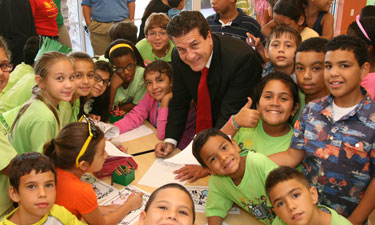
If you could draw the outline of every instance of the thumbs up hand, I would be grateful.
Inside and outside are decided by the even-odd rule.
[[[251,109],[252,101],[253,100],[249,97],[248,96],[248,101],[234,117],[235,120],[240,127],[244,127],[251,128],[255,127],[260,117],[260,112],[257,110]]]

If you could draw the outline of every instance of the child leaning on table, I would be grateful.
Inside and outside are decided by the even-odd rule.
[[[142,193],[132,194],[123,205],[98,206],[97,198],[94,190],[91,185],[80,180],[81,176],[87,172],[95,172],[101,169],[107,155],[105,151],[105,140],[103,132],[96,126],[95,126],[91,120],[84,116],[86,123],[80,122],[71,123],[64,127],[56,138],[45,144],[44,149],[44,153],[51,158],[56,167],[58,183],[57,188],[56,203],[63,206],[79,218],[83,217],[88,224],[97,225],[116,224],[131,211],[140,207],[142,203]]]
[[[352,225],[349,221],[332,209],[325,206],[317,205],[316,204],[318,200],[318,194],[315,187],[311,187],[308,181],[301,172],[293,168],[282,166],[270,172],[266,181],[266,191],[273,206],[273,210],[277,216],[271,225],[292,225],[303,224],[307,225],[311,224],[328,225]]]
[[[340,214],[346,217],[354,224],[362,224],[374,208],[373,203],[373,197],[375,193],[375,183],[373,179],[374,174],[375,156],[374,144],[375,136],[375,104],[365,90],[360,86],[361,80],[369,72],[369,66],[366,45],[358,37],[342,35],[331,40],[326,46],[324,79],[330,95],[313,101],[306,105],[299,119],[296,123],[290,147],[287,151],[270,156],[279,165],[294,167],[303,161],[303,172],[310,184],[318,189],[319,197],[319,203],[334,209]]]
[[[172,224],[187,225],[195,225],[195,208],[194,203],[190,194],[185,187],[179,184],[175,183],[170,183],[158,188],[152,193],[147,203],[146,204],[145,209],[140,215],[138,223],[140,225]]]
[[[9,193],[11,199],[18,204],[18,208],[15,209],[2,220],[0,224],[4,225],[25,224],[54,224],[58,221],[62,224],[84,224],[75,216],[62,206],[55,204],[56,190],[56,171],[52,163],[48,157],[36,152],[28,152],[14,158],[9,167],[10,188]]]
[[[144,81],[147,91],[142,100],[127,114],[120,120],[114,123],[114,126],[116,126],[120,129],[120,133],[124,133],[141,125],[145,119],[149,119],[149,121],[153,126],[157,128],[157,135],[160,140],[163,140],[165,135],[165,127],[167,123],[169,101],[172,99],[172,67],[165,61],[158,60],[149,64],[144,71]],[[195,110],[193,107],[189,112],[188,119],[186,123],[185,130],[180,141],[179,140],[178,148],[183,149],[190,143],[194,135],[195,129]]]
[[[225,134],[219,130],[211,128],[202,131],[194,138],[193,145],[193,154],[202,166],[209,169],[211,173],[209,181],[209,189],[205,212],[209,225],[222,224],[223,220],[234,203],[241,207],[252,215],[256,219],[265,224],[271,224],[274,217],[271,207],[270,201],[269,201],[264,188],[266,178],[269,172],[277,167],[268,157],[260,153],[249,152],[246,156],[240,156],[240,147]]]

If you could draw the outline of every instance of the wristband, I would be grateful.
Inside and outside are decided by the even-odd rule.
[[[241,128],[240,127],[234,118],[233,114],[230,119],[231,123],[233,128],[237,131]]]

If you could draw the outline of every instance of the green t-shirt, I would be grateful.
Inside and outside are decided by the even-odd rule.
[[[352,223],[350,222],[344,217],[340,215],[334,210],[328,207],[321,205],[317,206],[324,211],[330,213],[331,215],[331,225],[352,225]],[[272,224],[273,225],[288,225],[277,216],[274,220]]]
[[[34,73],[28,73],[23,75],[22,79],[21,79],[11,88],[1,96],[0,101],[0,113],[3,113],[23,104],[32,96],[32,89],[36,84],[35,77]]]
[[[252,151],[256,152],[261,153],[268,156],[272,154],[287,150],[289,146],[293,133],[293,129],[290,125],[290,131],[286,134],[282,136],[278,137],[274,137],[270,136],[264,131],[261,120],[260,119],[255,128],[247,128],[241,127],[237,133],[235,134],[234,139],[239,146],[242,151]]]
[[[267,196],[265,189],[265,181],[270,171],[278,167],[277,165],[266,156],[259,153],[249,152],[246,159],[246,166],[244,176],[245,177],[237,187],[229,176],[212,175],[209,180],[209,191],[205,211],[206,217],[218,216],[224,218],[226,217],[228,211],[232,206],[235,203],[253,216],[262,223],[267,224],[271,224],[274,217],[275,216],[271,209],[272,206]]]
[[[77,122],[79,118],[78,118],[80,107],[80,100],[78,97],[73,103],[73,105],[72,106],[70,102],[66,102],[64,101],[60,102],[59,107],[60,114],[59,115],[60,121],[63,127],[67,124],[73,122]]]
[[[25,152],[38,152],[42,153],[44,144],[48,141],[57,136],[59,127],[56,119],[53,113],[44,102],[36,99],[30,105],[26,110],[16,122],[14,129],[11,136],[12,138],[12,143],[11,143],[16,150],[19,155]],[[55,108],[55,109],[59,115],[61,113]]]
[[[9,185],[9,177],[3,174],[0,174],[0,220],[6,215],[13,209],[13,203],[10,198],[8,193]],[[8,166],[10,162],[17,154],[16,152],[7,139],[4,135],[0,133],[0,171],[4,169]]]
[[[147,65],[152,62],[158,60],[166,61],[167,62],[171,62],[172,60],[172,58],[171,57],[174,46],[173,42],[169,40],[170,47],[167,53],[164,57],[158,57],[153,53],[151,44],[144,38],[136,44],[136,47],[140,53],[144,61],[144,65]]]
[[[121,86],[117,89],[114,102],[114,106],[125,103],[129,103],[131,102],[135,104],[139,104],[138,103],[143,97],[147,90],[146,89],[144,82],[143,74],[144,72],[144,68],[142,67],[137,66],[133,80],[130,83],[126,90]]]
[[[299,103],[299,107],[297,111],[295,116],[293,118],[292,124],[294,125],[295,123],[299,118],[302,112],[305,105],[305,95],[301,89],[299,87],[298,89]]]
[[[8,82],[6,86],[3,90],[4,93],[11,89],[24,75],[30,73],[34,73],[33,67],[31,65],[25,64],[23,61],[22,63],[16,66],[14,70],[10,73]]]

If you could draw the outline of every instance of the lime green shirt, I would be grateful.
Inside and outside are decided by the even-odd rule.
[[[317,206],[324,211],[326,212],[328,211],[331,215],[331,225],[352,225],[352,223],[350,222],[344,217],[340,215],[334,210],[328,207],[321,205]],[[272,224],[273,225],[288,225],[277,216],[274,220]]]
[[[244,175],[241,182],[237,187],[229,176],[213,175],[209,178],[209,188],[207,201],[205,211],[206,217],[218,216],[224,218],[226,217],[228,211],[232,206],[235,203],[253,216],[262,223],[267,224],[271,224],[274,217],[275,216],[271,210],[272,206],[267,196],[265,189],[265,181],[270,171],[278,167],[277,165],[266,156],[262,154],[251,152],[249,152],[246,159],[246,166]]]
[[[144,72],[144,68],[142,67],[137,66],[133,80],[129,84],[128,88],[125,89],[121,86],[117,89],[114,102],[114,106],[116,106],[120,104],[127,103],[129,101],[135,104],[139,104],[138,103],[143,97],[146,92],[146,88],[144,82],[143,74]]]
[[[170,45],[169,49],[167,53],[164,57],[158,57],[153,53],[151,44],[144,38],[136,44],[136,47],[140,53],[144,61],[144,65],[147,65],[152,62],[158,60],[166,61],[167,62],[171,62],[172,60],[172,58],[171,57],[174,46],[173,42],[169,40],[169,45]]]
[[[70,102],[66,102],[64,101],[60,102],[59,107],[60,114],[59,115],[60,121],[63,127],[67,124],[73,122],[77,122],[79,118],[78,118],[80,106],[80,100],[79,98],[73,102],[73,106]]]
[[[40,221],[37,222],[31,225],[48,225],[46,224],[62,225],[66,224],[73,225],[78,225],[87,224],[77,219],[78,218],[69,211],[62,206],[55,204],[54,204],[48,213],[43,216]],[[0,222],[0,225],[17,225],[8,219],[19,209],[17,208],[5,217],[3,221]]]
[[[237,133],[235,134],[234,139],[239,146],[242,151],[252,151],[256,152],[261,153],[268,156],[269,155],[283,151],[287,150],[289,146],[293,133],[293,129],[290,125],[290,131],[286,134],[282,136],[278,137],[274,137],[270,136],[264,131],[261,120],[260,119],[255,128],[247,128],[241,127]]]
[[[9,177],[3,174],[0,174],[0,220],[13,209],[13,203],[10,198],[8,193],[9,187]],[[0,171],[1,171],[7,167],[12,159],[17,155],[16,151],[14,149],[3,134],[0,133]]]
[[[48,107],[45,103],[39,100],[34,100],[26,110],[16,122],[14,129],[12,133],[12,145],[16,150],[19,155],[25,152],[43,152],[43,147],[46,142],[57,136],[58,132],[59,126],[55,117],[52,111]],[[55,108],[58,114],[60,114],[59,110]]]
[[[16,66],[14,70],[10,73],[8,82],[6,86],[3,90],[4,93],[11,89],[24,75],[30,73],[34,73],[33,67],[31,65],[25,64],[23,61],[22,63]]]

